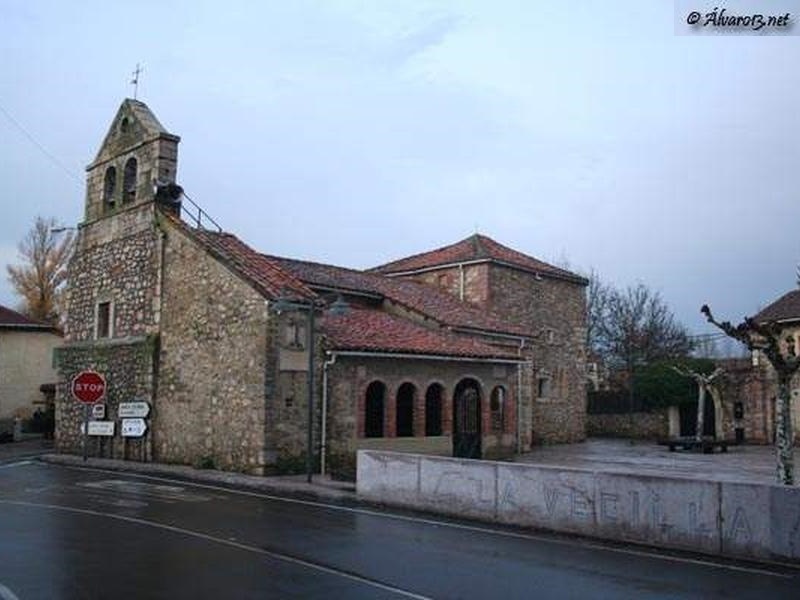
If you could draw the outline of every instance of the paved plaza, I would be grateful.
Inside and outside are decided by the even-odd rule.
[[[594,438],[578,444],[537,447],[531,452],[518,457],[516,461],[541,465],[562,466],[606,472],[684,477],[693,479],[769,483],[776,482],[776,468],[775,449],[770,446],[742,445],[730,447],[727,453],[706,454],[679,450],[674,452],[652,441]],[[798,460],[798,454],[795,449],[795,464]],[[800,476],[800,466],[796,472]]]

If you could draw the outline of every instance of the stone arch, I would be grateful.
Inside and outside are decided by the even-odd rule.
[[[122,203],[134,202],[136,195],[136,190],[138,163],[135,157],[130,157],[126,162],[124,167],[123,176]]]
[[[115,207],[116,195],[115,197],[117,178],[117,172],[115,166],[109,166],[105,172],[103,186],[103,192],[102,199],[104,208],[108,209],[112,209]]]
[[[365,392],[364,425],[364,437],[384,437],[384,420],[385,408],[386,386],[382,381],[377,380],[370,383],[367,387]]]
[[[444,409],[445,387],[440,383],[434,382],[428,385],[425,395],[425,436],[441,436],[443,433],[443,413]]]
[[[414,435],[414,417],[417,389],[413,383],[409,382],[404,382],[398,387],[395,398],[396,402],[395,421],[395,431],[397,437],[410,437]]]

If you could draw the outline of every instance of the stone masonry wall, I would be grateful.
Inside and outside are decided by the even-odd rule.
[[[512,364],[497,364],[434,360],[416,360],[341,356],[329,370],[328,443],[330,468],[332,472],[352,470],[357,448],[379,447],[386,450],[413,451],[436,454],[452,454],[453,395],[456,386],[463,378],[473,378],[481,385],[481,413],[482,451],[484,457],[500,457],[512,455],[516,449],[517,366]],[[377,380],[386,384],[386,395],[384,401],[384,438],[364,438],[364,422],[366,391],[369,384]],[[414,409],[414,436],[397,438],[395,428],[397,391],[403,383],[412,383],[416,389]],[[425,437],[425,393],[432,383],[443,385],[442,437]],[[492,388],[499,385],[506,389],[505,415],[502,429],[492,428],[489,399]]]
[[[538,280],[530,273],[493,264],[490,273],[490,299],[492,312],[533,328],[536,335],[533,349],[528,352],[533,361],[532,382],[533,386],[532,427],[534,441],[540,443],[573,442],[585,439],[586,401],[586,346],[585,287],[576,283],[545,277]],[[539,395],[538,379],[547,379],[543,397]]]
[[[116,420],[116,408],[119,403],[137,400],[151,402],[153,393],[153,353],[157,345],[158,257],[158,238],[152,224],[152,206],[131,208],[113,217],[81,226],[73,256],[70,262],[67,295],[67,319],[64,348],[59,352],[59,382],[56,395],[56,445],[60,452],[79,452],[82,409],[71,397],[68,387],[72,379],[80,370],[93,369],[105,376],[107,387],[107,420]],[[93,439],[89,449],[105,456],[146,460],[150,455],[150,431],[141,440],[122,439],[117,422],[114,438]],[[111,338],[95,340],[97,303],[111,302]]]
[[[261,474],[265,470],[265,380],[267,351],[268,313],[264,298],[225,266],[172,225],[165,225],[164,280],[162,315],[161,357],[157,397],[158,423],[154,435],[154,454],[157,461],[190,464],[209,459],[218,468]]]
[[[465,301],[482,306],[487,306],[489,299],[489,267],[487,263],[457,266],[429,271],[414,275],[413,279],[442,289],[454,296]]]
[[[638,412],[631,414],[595,414],[587,416],[587,435],[600,437],[604,436],[633,438],[657,440],[669,437],[669,418],[667,408],[651,412]]]
[[[159,256],[157,251],[158,237],[153,227],[153,207],[150,205],[131,209],[115,217],[84,226],[80,230],[74,254],[70,262],[67,295],[68,312],[65,336],[67,343],[94,339],[97,302],[112,301],[112,338],[157,334],[157,317]]]
[[[106,380],[106,420],[115,421],[115,435],[111,437],[91,437],[88,444],[89,456],[146,461],[151,459],[151,429],[141,438],[122,438],[117,411],[120,402],[143,401],[152,403],[153,379],[153,359],[157,342],[154,336],[93,342],[79,342],[63,347],[58,353],[59,382],[57,386],[55,445],[59,453],[82,453],[82,437],[80,429],[84,418],[83,405],[72,398],[69,391],[70,381],[81,371],[89,369],[102,373]],[[147,420],[152,423],[159,416],[153,411]]]

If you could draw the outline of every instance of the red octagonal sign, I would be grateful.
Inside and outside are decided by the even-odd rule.
[[[103,399],[105,395],[106,384],[105,379],[101,374],[93,371],[82,371],[72,379],[71,392],[74,398],[81,402],[91,404],[95,403]]]

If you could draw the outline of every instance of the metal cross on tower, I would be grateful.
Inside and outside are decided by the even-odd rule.
[[[139,74],[143,71],[140,67],[139,63],[137,63],[136,68],[132,73],[133,78],[129,83],[134,86],[134,99],[137,99],[139,79]]]

